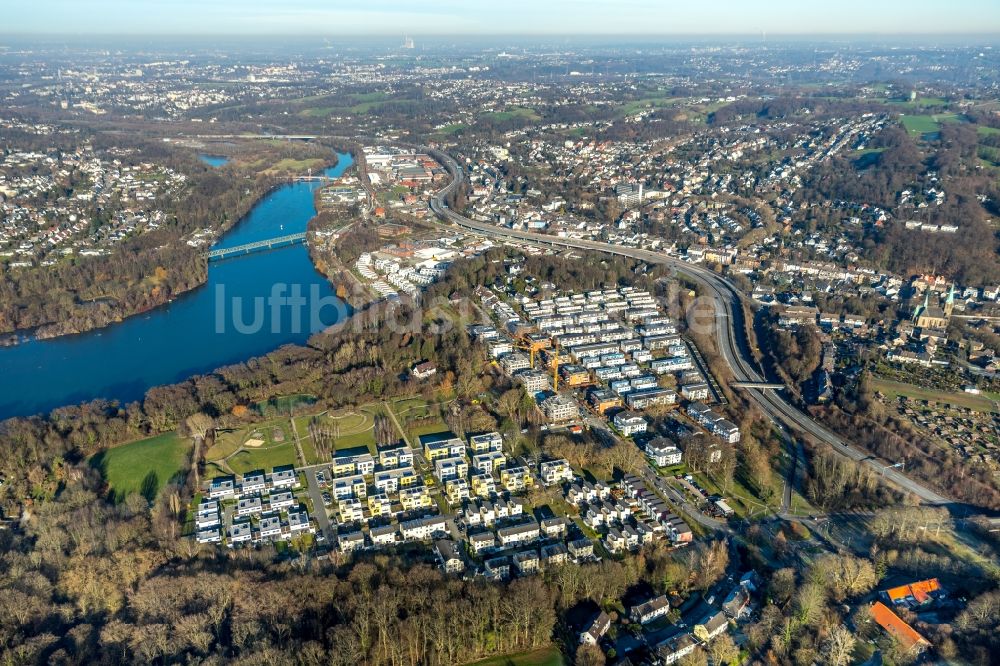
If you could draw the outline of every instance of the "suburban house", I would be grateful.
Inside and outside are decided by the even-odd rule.
[[[619,412],[613,417],[613,422],[616,428],[624,435],[629,436],[647,431],[648,425],[646,419],[637,413],[628,410]]]
[[[908,650],[923,652],[931,645],[926,639],[885,605],[877,601],[871,606],[871,615],[874,621],[888,634],[898,641]]]
[[[629,616],[633,621],[643,625],[667,614],[670,609],[670,605],[666,595],[660,595],[641,604],[632,607],[630,611]]]
[[[554,484],[572,480],[573,476],[572,470],[567,460],[563,459],[541,462],[539,466],[539,474],[544,485],[548,486]]]
[[[411,374],[418,379],[426,379],[436,374],[437,370],[436,366],[432,363],[428,361],[424,361],[414,366],[411,370]]]
[[[460,556],[457,548],[455,542],[449,539],[438,539],[435,543],[435,551],[440,564],[446,573],[455,574],[462,573],[465,569],[465,564]]]
[[[579,640],[581,644],[597,645],[610,628],[611,624],[611,619],[606,612],[601,611],[580,635]]]
[[[651,459],[653,463],[660,467],[667,467],[680,464],[683,456],[681,451],[673,442],[662,437],[656,437],[645,444],[645,454]]]
[[[939,599],[943,599],[947,595],[936,577],[900,586],[882,591],[879,595],[893,606],[911,609],[928,605]]]

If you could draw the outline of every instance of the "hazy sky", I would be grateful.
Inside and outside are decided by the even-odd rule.
[[[1,33],[142,34],[557,34],[743,34],[899,33],[1000,33],[1000,1],[994,0],[784,0],[384,0],[111,0],[11,0],[3,3]]]

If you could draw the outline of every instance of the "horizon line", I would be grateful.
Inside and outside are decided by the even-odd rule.
[[[117,32],[85,32],[63,31],[41,32],[0,32],[0,38],[19,37],[186,37],[258,37],[262,36],[285,37],[334,37],[360,39],[375,37],[394,37],[403,36],[427,38],[480,37],[637,37],[641,38],[688,37],[773,37],[850,37],[854,36],[871,37],[885,36],[922,37],[991,37],[1000,39],[1000,31],[984,32],[956,31],[928,32],[890,31],[873,30],[869,31],[837,32],[742,31],[706,32],[491,32],[478,32],[474,31],[446,33],[393,31],[364,33],[352,32],[271,32],[257,31],[235,32],[145,32],[139,31]]]

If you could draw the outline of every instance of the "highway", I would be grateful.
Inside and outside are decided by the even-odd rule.
[[[423,148],[448,170],[452,177],[452,181],[431,199],[430,206],[435,215],[442,220],[487,236],[499,236],[544,245],[594,251],[665,265],[682,272],[700,284],[705,295],[711,296],[715,303],[715,336],[723,359],[730,368],[736,381],[763,384],[769,382],[754,360],[744,325],[741,293],[732,283],[709,269],[658,252],[581,239],[565,238],[504,228],[472,220],[449,209],[445,201],[457,188],[464,177],[462,169],[452,157],[435,149]],[[774,388],[751,388],[746,390],[760,408],[773,422],[827,444],[839,453],[857,462],[871,467],[885,480],[917,497],[921,502],[931,505],[954,505],[953,501],[903,474],[870,455],[856,448],[787,401]]]

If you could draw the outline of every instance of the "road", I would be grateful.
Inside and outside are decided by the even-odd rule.
[[[323,491],[316,478],[316,473],[322,468],[327,468],[325,471],[327,479],[333,478],[327,465],[320,465],[305,468],[305,473],[307,480],[308,492],[313,504],[313,515],[316,519],[319,527],[329,541],[335,533],[332,527],[322,496]]]
[[[741,293],[738,288],[723,277],[702,266],[691,264],[665,254],[637,248],[618,246],[603,242],[559,237],[510,229],[472,220],[449,209],[445,201],[458,187],[464,177],[462,169],[454,159],[438,150],[423,148],[448,170],[452,177],[452,181],[431,199],[430,208],[442,220],[486,236],[499,236],[543,245],[601,252],[668,266],[683,273],[701,285],[703,292],[715,302],[716,339],[723,359],[730,368],[736,381],[764,383],[766,379],[753,357],[744,322]],[[772,421],[825,443],[839,453],[878,472],[881,478],[914,495],[923,503],[933,505],[954,505],[953,501],[895,469],[887,469],[885,463],[856,448],[788,402],[775,389],[748,389],[749,394],[762,410]]]

